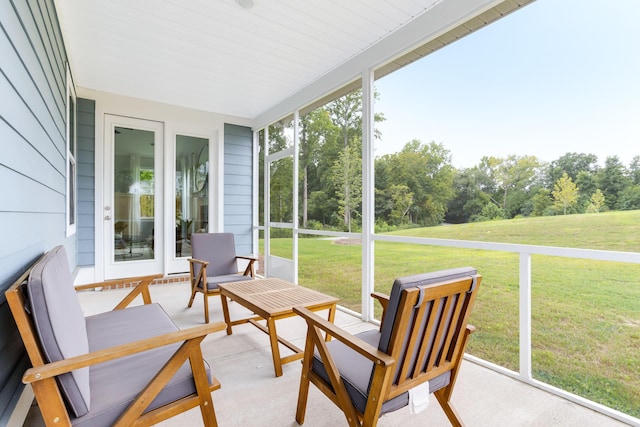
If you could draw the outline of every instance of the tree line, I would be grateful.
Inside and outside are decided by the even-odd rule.
[[[615,156],[607,157],[601,167],[595,154],[568,153],[548,163],[532,156],[483,157],[477,165],[469,168],[457,169],[452,165],[450,152],[440,143],[411,140],[398,152],[376,157],[374,161],[376,229],[380,232],[400,227],[431,226],[445,222],[458,223],[514,218],[520,216],[539,216],[640,209],[640,156],[635,156],[627,167]],[[362,215],[362,112],[360,91],[355,91],[331,102],[301,117],[299,123],[298,219],[302,228],[323,229],[360,230]],[[270,214],[272,222],[291,222],[294,214],[291,193],[293,182],[293,160],[288,157],[272,163],[270,170]],[[262,189],[264,150],[274,153],[291,145],[290,124],[270,127],[266,150],[261,137],[260,185]],[[385,119],[383,114],[377,113],[373,121],[378,124]],[[380,133],[376,130],[373,137],[380,139]]]

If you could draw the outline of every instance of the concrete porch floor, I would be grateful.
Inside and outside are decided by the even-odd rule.
[[[251,325],[245,324],[234,327],[232,336],[227,336],[224,331],[208,336],[203,342],[203,354],[223,387],[212,394],[218,423],[222,427],[279,427],[298,426],[295,416],[301,364],[297,361],[284,365],[282,377],[275,377],[267,335]],[[611,427],[627,425],[616,420],[468,361],[464,361],[452,400],[454,405],[468,426],[515,426]],[[188,309],[189,288],[188,283],[151,286],[152,300],[161,304],[178,325],[183,328],[204,323],[203,298],[198,294],[192,308]],[[378,423],[379,427],[400,426],[451,426],[436,400],[432,397],[428,410],[419,414],[410,414],[408,407],[383,416]],[[304,427],[347,425],[344,415],[322,394],[311,385]],[[86,315],[110,310],[129,290],[110,290],[101,292],[89,291],[78,294]],[[296,317],[279,321],[277,325],[278,333],[303,348],[306,328],[302,320]],[[376,327],[339,311],[334,322],[350,332],[355,333]],[[164,426],[201,426],[202,422],[197,408],[158,425]],[[39,427],[45,425],[34,402],[24,426]],[[224,321],[219,298],[210,298],[211,322]],[[230,303],[231,319],[249,316],[249,312],[235,303]],[[281,348],[282,354],[287,354],[285,348]]]

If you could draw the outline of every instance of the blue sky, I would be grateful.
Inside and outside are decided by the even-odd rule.
[[[534,155],[547,163],[569,152],[596,154],[601,165],[607,156],[617,155],[626,166],[635,155],[640,155],[640,29],[637,24],[640,19],[640,0],[538,0],[532,4],[376,82],[376,88],[380,95],[375,108],[384,114],[387,120],[376,127],[382,132],[382,140],[376,143],[376,156],[397,151],[409,140],[418,139],[424,143],[434,141],[442,144],[451,152],[453,165],[460,168],[477,165],[482,156]]]

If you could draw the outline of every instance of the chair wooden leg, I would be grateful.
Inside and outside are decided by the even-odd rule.
[[[190,298],[188,305],[188,308],[191,308],[195,298],[196,292],[197,292],[195,287],[192,287],[192,290]]]
[[[296,416],[296,420],[298,424],[302,425],[304,422],[306,411],[307,402],[309,389],[309,380],[306,372],[302,371],[297,405]]]
[[[312,339],[309,333],[307,336],[305,347],[305,354],[303,359],[298,399],[296,414],[296,422],[301,425],[304,423],[309,389],[309,383],[308,372],[310,371],[313,358],[313,350],[314,348]]]
[[[446,389],[440,389],[434,393],[440,405],[444,411],[447,417],[451,423],[453,427],[463,427],[464,425],[460,416],[451,404],[445,393]]]
[[[218,426],[213,405],[212,399],[207,376],[204,366],[203,361],[202,351],[200,347],[196,347],[193,351],[189,359],[193,373],[194,381],[200,402],[200,409],[204,425],[207,427],[216,427]]]
[[[461,350],[455,362],[455,367],[451,372],[450,383],[446,386],[434,393],[439,403],[453,426],[463,426],[462,418],[460,416],[450,403],[450,401],[458,375],[468,340],[472,330],[467,328],[461,338]]]
[[[204,309],[205,323],[209,324],[209,310],[208,297],[207,293],[203,293],[204,301]]]
[[[71,422],[63,402],[61,395],[54,378],[51,378],[31,383],[44,422],[47,427],[52,426],[71,426]]]

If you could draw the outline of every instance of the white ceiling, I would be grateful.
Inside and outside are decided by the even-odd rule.
[[[76,85],[82,87],[248,118],[254,117],[391,33],[430,8],[437,0],[254,0],[254,8],[247,10],[237,5],[234,0],[65,0],[56,2],[60,22],[62,26]]]
[[[56,5],[66,44],[76,86],[176,105],[252,119],[366,50],[429,11],[442,0],[253,0],[255,4],[252,9],[243,9],[233,0],[57,0]]]

